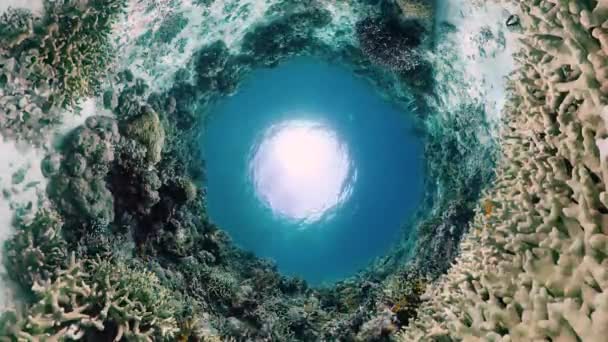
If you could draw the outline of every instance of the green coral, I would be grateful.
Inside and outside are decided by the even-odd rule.
[[[138,333],[151,336],[171,337],[178,331],[176,317],[182,306],[175,295],[162,285],[156,275],[150,271],[134,269],[121,262],[111,262],[104,260],[91,261],[89,265],[92,283],[96,284],[99,292],[103,294],[105,306],[102,312],[102,317],[119,325],[119,334],[122,333],[127,339],[138,337]]]

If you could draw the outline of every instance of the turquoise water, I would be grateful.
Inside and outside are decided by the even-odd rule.
[[[272,69],[257,70],[244,82],[237,94],[222,101],[213,109],[203,140],[207,172],[207,197],[208,213],[213,221],[228,232],[236,243],[260,256],[274,259],[283,273],[300,276],[313,284],[334,281],[354,273],[376,257],[381,256],[399,236],[402,224],[420,203],[423,189],[423,147],[421,138],[416,136],[406,114],[381,98],[369,84],[342,67],[325,64],[309,58],[299,58]]]

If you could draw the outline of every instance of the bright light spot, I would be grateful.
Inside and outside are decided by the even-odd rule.
[[[307,121],[289,121],[272,127],[266,131],[259,144],[254,147],[250,163],[250,173],[256,194],[274,213],[290,219],[307,223],[315,222],[347,199],[350,194],[355,175],[346,145],[340,141],[335,132],[323,124]]]

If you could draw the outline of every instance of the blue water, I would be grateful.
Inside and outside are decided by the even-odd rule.
[[[239,246],[252,251],[257,255],[274,259],[283,273],[302,277],[312,284],[329,283],[350,275],[363,268],[375,257],[382,256],[400,235],[402,225],[421,201],[423,186],[423,147],[421,138],[416,136],[407,114],[382,99],[368,83],[339,66],[325,64],[310,58],[299,58],[283,64],[276,68],[257,70],[244,82],[236,95],[225,99],[213,108],[203,140],[207,171],[207,196],[208,213],[213,221],[228,232]],[[342,189],[347,194],[342,201],[319,218],[310,221],[291,219],[274,211],[260,197],[255,187],[251,171],[252,155],[270,128],[294,121],[299,122],[317,123],[335,135],[347,150],[351,168]]]

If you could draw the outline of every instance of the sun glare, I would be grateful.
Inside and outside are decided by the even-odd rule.
[[[332,129],[320,123],[305,121],[288,121],[268,129],[254,150],[250,162],[250,171],[256,194],[274,213],[290,219],[310,223],[319,220],[324,214],[344,201],[348,196],[352,187],[353,176],[352,163],[346,146]]]

